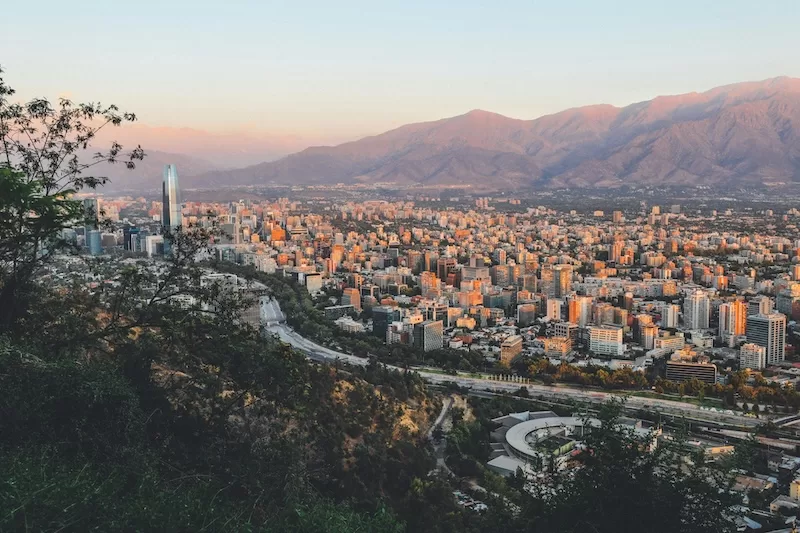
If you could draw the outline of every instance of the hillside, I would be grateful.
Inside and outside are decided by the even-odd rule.
[[[185,181],[187,186],[274,184],[321,184],[379,182],[433,186],[463,185],[486,189],[510,189],[534,186],[610,187],[628,184],[715,184],[787,182],[800,178],[800,79],[784,78],[722,86],[706,92],[661,97],[620,108],[604,104],[573,109],[531,120],[519,120],[480,110],[438,121],[407,125],[388,132],[332,147],[312,147],[279,160],[234,170],[209,172]]]

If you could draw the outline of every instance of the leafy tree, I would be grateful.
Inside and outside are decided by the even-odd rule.
[[[65,244],[57,238],[60,231],[75,224],[82,216],[81,204],[61,195],[47,195],[42,181],[29,179],[24,174],[9,167],[0,166],[0,331],[8,330],[14,320],[24,312],[26,304],[24,296],[30,289],[30,282],[47,255]]]
[[[15,92],[4,80],[0,68],[0,332],[8,329],[27,307],[26,296],[33,278],[49,256],[65,244],[59,238],[59,230],[75,224],[86,214],[81,203],[71,199],[73,194],[85,188],[94,188],[105,183],[108,178],[91,175],[90,169],[97,164],[122,162],[130,169],[145,156],[140,146],[125,154],[122,146],[115,142],[108,150],[91,154],[87,152],[98,131],[109,126],[116,126],[136,120],[135,114],[120,112],[116,106],[89,103],[77,104],[62,98],[56,107],[45,99],[37,98],[23,104],[10,101]]]
[[[555,473],[551,483],[552,491],[544,490],[532,497],[539,500],[522,507],[532,531],[578,531],[587,528],[601,533],[645,529],[655,532],[698,532],[727,531],[731,529],[736,506],[741,500],[730,490],[734,481],[730,465],[709,462],[700,454],[687,452],[680,437],[675,443],[661,442],[653,449],[654,434],[638,434],[619,423],[620,404],[612,403],[604,406],[598,417],[599,423],[590,427],[583,438],[584,449],[577,459],[581,467],[569,473]],[[542,510],[542,514],[532,514],[530,510]]]

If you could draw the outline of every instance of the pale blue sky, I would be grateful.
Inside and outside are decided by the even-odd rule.
[[[77,99],[111,101],[136,112],[144,123],[220,130],[243,127],[337,139],[378,132],[406,123],[460,114],[476,107],[519,118],[531,118],[576,106],[597,103],[627,104],[660,95],[704,90],[721,84],[786,75],[800,77],[800,0],[636,1],[406,1],[400,2],[296,1],[105,1],[16,0],[3,5],[0,21],[0,61],[21,96],[68,94]]]

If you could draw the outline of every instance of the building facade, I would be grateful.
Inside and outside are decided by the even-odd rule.
[[[400,312],[396,308],[385,306],[372,308],[373,318],[373,335],[382,339],[386,340],[389,326],[392,322],[400,320]]]
[[[684,316],[684,326],[688,329],[692,330],[701,329],[708,329],[710,316],[710,302],[707,293],[703,291],[697,290],[686,297],[683,310]]]
[[[521,354],[523,346],[523,340],[521,336],[517,335],[512,335],[503,340],[501,344],[500,357],[501,362],[508,364],[515,359]]]
[[[723,341],[729,346],[733,346],[736,338],[740,336],[745,335],[747,319],[747,307],[745,303],[739,299],[735,301],[725,303],[719,306],[719,334]]]
[[[623,331],[622,327],[616,326],[590,326],[587,328],[589,336],[589,348],[591,352],[598,355],[619,356],[623,355],[625,348],[623,341]]]
[[[771,313],[769,314],[757,314],[748,316],[747,321],[746,334],[748,342],[756,344],[765,348],[767,365],[783,362],[785,357],[785,342],[786,318],[783,314],[777,313]]]
[[[766,352],[765,348],[754,343],[746,343],[741,346],[739,357],[740,369],[762,370],[766,365]]]
[[[666,379],[670,381],[679,382],[688,381],[695,378],[705,383],[710,384],[716,383],[717,372],[716,365],[709,363],[699,363],[679,361],[668,361],[666,364]]]
[[[174,230],[182,225],[182,208],[177,169],[175,165],[169,164],[164,167],[162,186],[162,224],[165,229]]]
[[[431,320],[427,320],[414,325],[413,333],[414,345],[426,352],[442,348],[444,336],[443,333],[443,322],[440,320],[435,321]]]

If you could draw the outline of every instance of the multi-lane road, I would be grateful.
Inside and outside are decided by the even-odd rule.
[[[427,382],[440,385],[452,382],[464,387],[482,390],[514,392],[521,387],[527,388],[531,396],[543,397],[553,400],[575,400],[588,403],[602,403],[614,398],[626,397],[626,407],[662,413],[663,415],[682,417],[696,421],[739,427],[752,428],[760,424],[760,420],[740,415],[736,413],[707,410],[690,403],[598,391],[590,391],[574,388],[491,380],[463,375],[449,375],[431,372],[423,369],[413,369]],[[331,350],[305,338],[295,332],[285,324],[285,318],[277,301],[270,300],[262,305],[262,316],[266,331],[277,336],[281,341],[290,344],[307,355],[311,359],[319,362],[334,363],[338,361],[352,365],[364,366],[368,363],[367,359]],[[386,365],[390,369],[403,370],[402,368]]]

